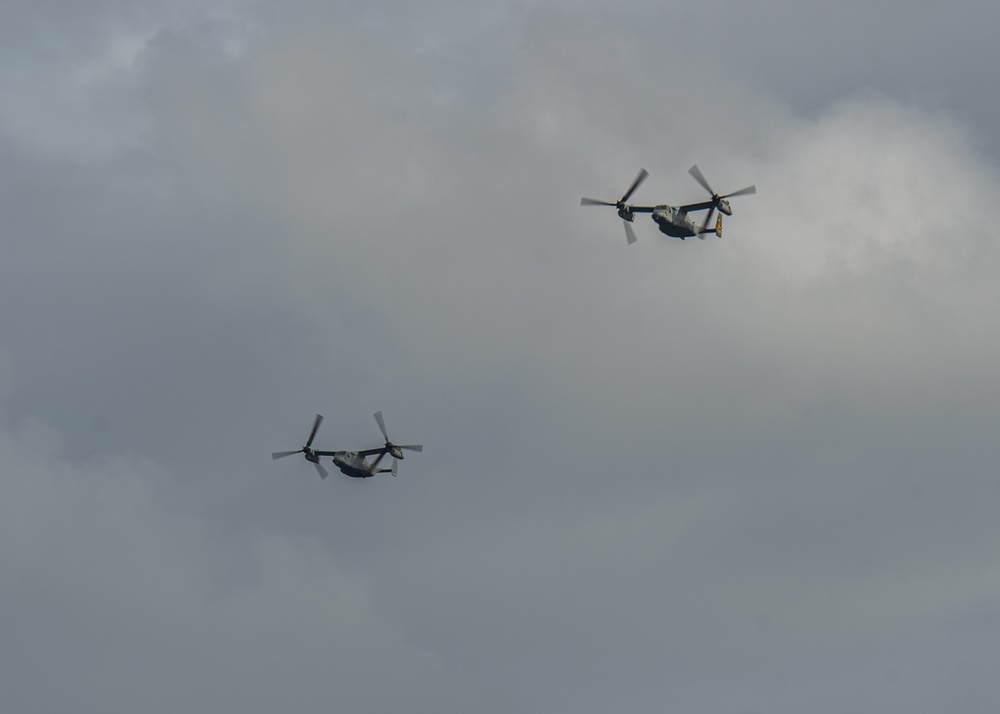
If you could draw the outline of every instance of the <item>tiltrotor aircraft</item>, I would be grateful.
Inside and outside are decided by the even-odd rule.
[[[663,204],[655,206],[635,206],[627,203],[630,196],[648,176],[648,172],[642,168],[624,195],[616,203],[588,198],[581,198],[581,205],[598,205],[615,207],[623,220],[628,244],[636,242],[636,236],[630,224],[634,221],[635,213],[649,213],[661,232],[669,236],[684,239],[688,237],[696,236],[703,240],[705,234],[714,232],[718,237],[722,237],[722,219],[721,214],[732,215],[732,209],[727,199],[734,196],[756,193],[756,187],[752,185],[731,193],[719,196],[711,187],[698,167],[694,164],[689,171],[696,181],[712,195],[707,201],[677,206]],[[689,212],[709,210],[701,225],[690,219]],[[709,228],[709,222],[717,209],[720,213],[714,228]]]
[[[395,445],[388,438],[381,411],[373,415],[386,441],[382,447],[357,451],[335,451],[313,450],[312,443],[318,429],[323,420],[323,415],[316,415],[312,429],[304,446],[296,451],[272,452],[272,460],[301,453],[307,461],[313,464],[321,478],[325,479],[330,474],[320,463],[321,457],[330,457],[334,465],[345,475],[354,478],[368,478],[380,473],[390,473],[397,476],[397,461],[404,458],[403,450],[422,452],[422,445]],[[392,456],[392,468],[380,468],[380,463],[387,454]],[[369,456],[376,456],[372,461],[368,461]]]

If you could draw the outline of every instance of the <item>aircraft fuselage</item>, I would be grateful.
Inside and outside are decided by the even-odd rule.
[[[334,464],[343,474],[352,478],[368,478],[373,476],[375,472],[374,469],[375,464],[370,464],[361,456],[355,452],[337,452],[331,456]]]
[[[651,216],[661,232],[668,236],[683,239],[698,235],[702,227],[690,219],[687,213],[677,208],[667,205],[658,205],[653,210]]]

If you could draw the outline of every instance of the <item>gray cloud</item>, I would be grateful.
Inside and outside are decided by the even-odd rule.
[[[0,197],[7,237],[2,268],[0,571],[3,701],[19,711],[252,710],[447,711],[880,711],[994,710],[998,693],[985,663],[995,655],[997,399],[997,237],[985,211],[998,188],[990,115],[963,84],[933,94],[941,77],[966,76],[990,45],[976,35],[994,10],[968,7],[977,22],[946,30],[962,51],[919,57],[936,9],[877,44],[873,28],[900,14],[892,4],[814,14],[772,6],[752,15],[723,3],[675,12],[654,7],[458,6],[335,8],[304,2],[274,8],[235,3],[212,15],[180,2],[142,16],[109,3],[79,24],[58,25],[59,54],[14,44],[25,73],[0,72],[0,146]],[[628,246],[615,214],[578,207],[580,195],[616,197],[642,165],[652,172],[636,199],[682,203],[702,197],[685,171],[695,161],[722,190],[757,183],[759,195],[736,200],[722,240],[671,242],[637,220],[638,245]],[[400,465],[399,479],[318,481],[306,463],[268,460],[268,451],[300,445],[316,410],[328,416],[318,440],[334,449],[377,445],[374,410],[384,409],[392,438],[428,445]],[[22,7],[24,36],[45,25]]]

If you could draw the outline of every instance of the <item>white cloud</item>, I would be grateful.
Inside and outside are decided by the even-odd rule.
[[[994,256],[992,238],[1000,232],[982,221],[982,206],[999,181],[995,170],[976,155],[962,127],[944,114],[932,114],[878,96],[859,98],[836,105],[824,116],[787,127],[788,135],[774,156],[756,168],[766,189],[748,209],[753,218],[761,219],[752,231],[785,278],[807,286],[823,279],[883,276],[883,282],[895,283],[901,278],[917,281],[928,289],[963,276],[984,257]]]

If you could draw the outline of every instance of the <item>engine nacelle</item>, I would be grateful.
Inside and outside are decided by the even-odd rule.
[[[721,199],[718,204],[718,210],[728,216],[732,216],[732,209],[727,199]]]
[[[618,209],[618,215],[623,219],[629,222],[634,222],[634,214],[629,207],[626,206]]]

